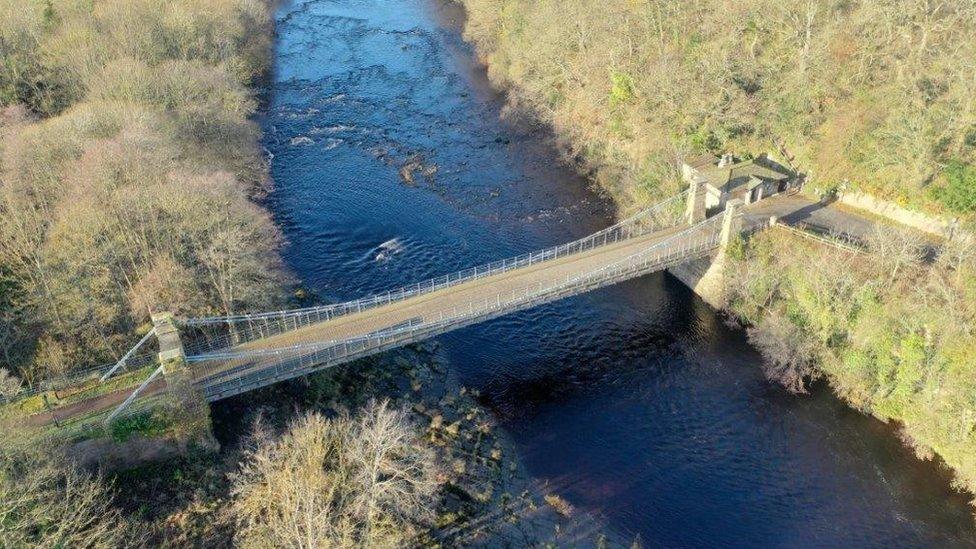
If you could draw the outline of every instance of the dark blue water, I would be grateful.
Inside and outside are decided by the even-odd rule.
[[[756,352],[713,311],[667,274],[659,274],[449,334],[441,339],[464,384],[481,389],[485,403],[495,410],[529,471],[612,531],[629,538],[639,533],[647,546],[973,546],[976,542],[969,509],[934,465],[920,463],[904,450],[889,428],[849,410],[822,388],[809,397],[792,397],[762,380]],[[329,300],[353,298],[586,235],[612,222],[612,207],[560,161],[547,132],[531,124],[503,117],[503,99],[493,91],[458,32],[462,12],[437,0],[313,0],[285,3],[279,8],[276,70],[265,129],[276,188],[270,204],[287,237],[286,261],[304,283]]]

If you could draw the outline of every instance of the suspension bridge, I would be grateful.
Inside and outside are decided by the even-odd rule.
[[[764,227],[769,219],[747,215],[737,203],[723,213],[692,224],[687,210],[692,202],[686,192],[664,201],[610,227],[573,242],[484,265],[354,301],[299,309],[204,318],[156,319],[156,328],[101,377],[101,382],[126,369],[126,361],[155,335],[160,347],[160,365],[138,388],[107,404],[116,407],[109,420],[139,400],[163,393],[175,378],[165,365],[178,358],[181,383],[189,382],[207,402],[212,402],[432,337],[470,325],[672,267],[714,253],[732,235]]]
[[[721,245],[724,231],[741,230],[742,211],[714,217],[691,226],[684,222],[686,197],[683,193],[608,228],[574,242],[496,262],[355,301],[298,310],[207,318],[185,319],[178,322],[188,342],[184,352],[190,375],[205,397],[211,402],[431,337],[466,326],[654,272],[706,255]]]

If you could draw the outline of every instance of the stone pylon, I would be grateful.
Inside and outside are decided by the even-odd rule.
[[[727,247],[739,235],[742,228],[742,218],[741,214],[744,203],[740,200],[734,199],[727,202],[723,214],[719,248],[713,255],[695,260],[670,268],[670,272],[694,291],[705,301],[714,308],[720,310],[727,305],[726,280],[728,265]]]
[[[725,249],[732,239],[740,234],[742,227],[742,217],[741,215],[744,203],[741,199],[732,199],[727,202],[723,215],[720,245],[723,253]]]
[[[159,345],[159,358],[167,385],[167,390],[172,400],[178,433],[192,443],[209,448],[216,448],[217,444],[212,434],[212,427],[209,406],[202,393],[195,385],[187,361],[178,326],[172,314],[164,312],[152,315],[152,320],[154,324]]]
[[[697,179],[691,179],[687,197],[687,204],[685,214],[685,221],[690,225],[694,225],[706,219],[706,189],[705,184]]]

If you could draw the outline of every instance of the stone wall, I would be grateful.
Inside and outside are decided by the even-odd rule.
[[[837,199],[840,203],[869,212],[873,214],[921,231],[947,238],[961,238],[967,240],[973,240],[974,236],[955,227],[951,220],[936,216],[929,215],[902,207],[897,204],[860,192],[838,193]]]
[[[722,221],[722,227],[720,245],[717,251],[710,256],[690,261],[668,269],[669,272],[698,294],[701,298],[714,308],[720,310],[724,308],[726,303],[726,294],[725,273],[727,262],[727,250],[732,240],[740,233],[742,221],[740,214],[744,205],[743,200],[733,199],[727,202]],[[700,203],[694,192],[689,197],[689,212],[699,207]]]
[[[669,273],[674,276],[701,297],[704,301],[717,310],[721,310],[726,305],[725,277],[726,256],[724,252],[720,252],[715,255],[694,260],[668,269]]]

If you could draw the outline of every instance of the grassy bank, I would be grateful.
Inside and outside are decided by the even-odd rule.
[[[813,378],[825,376],[833,388],[851,405],[882,420],[900,423],[905,440],[923,458],[930,459],[937,454],[955,471],[958,485],[976,493],[976,271],[973,248],[959,245],[947,247],[932,265],[921,263],[920,257],[895,240],[873,243],[871,254],[855,254],[815,243],[779,230],[761,233],[734,254],[729,275],[730,310],[748,325],[749,339],[763,352],[767,376],[798,392]]]
[[[460,0],[469,13],[465,36],[476,45],[494,82],[509,89],[512,100],[552,124],[573,155],[585,161],[623,204],[668,192],[677,184],[677,161],[682,155],[707,150],[741,153],[784,152],[820,186],[827,189],[849,180],[855,188],[928,211],[972,218],[976,205],[976,114],[975,67],[968,61],[976,55],[976,6],[946,1],[899,3],[882,0],[856,2],[751,0],[731,3],[717,0],[663,2],[656,0]]]
[[[271,18],[264,0],[27,0],[1,0],[0,9],[0,104],[3,108],[0,120],[0,362],[28,384],[76,368],[113,361],[126,351],[152,311],[169,310],[179,313],[227,313],[247,307],[262,307],[280,298],[282,278],[277,250],[280,235],[265,211],[251,201],[267,186],[264,164],[257,143],[260,131],[250,119],[256,107],[255,90],[270,60]]]

